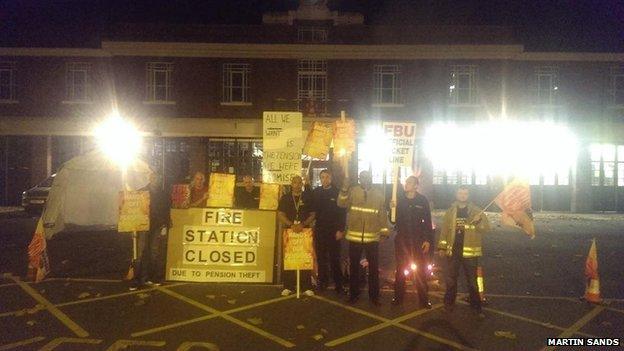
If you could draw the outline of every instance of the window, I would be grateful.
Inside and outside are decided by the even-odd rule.
[[[15,101],[16,97],[15,91],[16,89],[16,81],[15,77],[16,73],[15,62],[0,62],[0,102],[11,102]]]
[[[433,184],[439,185],[444,184],[446,172],[444,170],[436,169],[434,167],[433,178]]]
[[[261,140],[243,139],[225,139],[211,138],[208,143],[209,172],[218,172],[235,173],[239,179],[244,175],[249,174],[253,176],[256,180],[261,180],[262,171],[261,166],[263,152]]]
[[[324,28],[306,27],[300,27],[298,30],[298,41],[304,43],[322,43],[327,42],[328,34],[328,30]]]
[[[173,63],[153,62],[147,63],[147,94],[146,98],[147,102],[160,103],[169,103],[173,102],[172,95],[172,83]]]
[[[400,69],[399,65],[374,65],[374,105],[401,105],[401,92]]]
[[[223,65],[223,94],[222,103],[225,104],[246,105],[250,104],[249,89],[249,80],[250,64],[242,64],[228,63]]]
[[[473,65],[453,65],[451,69],[449,89],[449,97],[451,105],[473,105],[477,103],[476,67]]]
[[[624,105],[624,66],[615,66],[611,68],[610,83],[610,101],[611,105],[616,105],[620,106]]]
[[[298,109],[306,115],[326,114],[327,90],[327,62],[323,60],[300,60],[298,64]]]
[[[535,94],[536,100],[536,104],[541,105],[556,105],[558,101],[558,81],[557,68],[552,66],[540,66],[536,68],[535,79],[535,85],[536,89]]]
[[[73,102],[87,102],[91,100],[90,87],[90,78],[91,64],[78,62],[70,62],[66,64],[66,101]]]
[[[591,170],[591,186],[624,186],[624,174],[621,173],[620,170],[624,171],[624,145],[618,145],[618,146],[611,144],[590,144]]]

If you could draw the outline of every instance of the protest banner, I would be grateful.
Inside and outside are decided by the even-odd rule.
[[[149,231],[149,218],[150,196],[148,191],[119,191],[119,207],[118,232],[130,232]]]
[[[289,184],[293,175],[301,175],[302,161],[301,163],[302,138],[301,134],[302,128],[302,116],[301,112],[263,112],[263,182],[281,184]]]
[[[396,204],[396,197],[399,180],[399,172],[401,168],[406,168],[411,172],[413,169],[413,164],[416,124],[405,122],[383,122],[382,129],[390,148],[389,152],[388,163],[391,167],[392,171],[392,203]],[[396,217],[396,206],[391,206],[391,220],[394,221]]]
[[[313,270],[313,237],[311,228],[304,228],[301,232],[297,233],[290,229],[285,229],[283,237],[284,263],[284,270]]]
[[[276,210],[278,206],[279,198],[280,184],[262,183],[260,187],[260,194],[259,209],[264,210]]]
[[[175,184],[172,186],[171,197],[171,208],[188,208],[190,201],[190,186],[187,184]]]
[[[233,207],[234,199],[234,191],[236,179],[234,174],[215,173],[211,173],[209,180],[208,198],[205,204],[209,207]]]
[[[312,158],[324,160],[327,158],[331,144],[333,135],[333,131],[330,124],[319,122],[313,122],[308,133],[303,149],[303,154]]]
[[[224,208],[190,209],[171,209],[171,216],[173,225],[169,232],[167,251],[167,280],[206,282],[273,282],[273,273],[275,234],[275,211],[244,210]]]

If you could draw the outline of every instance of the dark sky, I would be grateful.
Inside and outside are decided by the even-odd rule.
[[[550,0],[463,0],[329,0],[329,6],[331,10],[356,11],[364,13],[367,24],[450,24],[509,25],[516,27],[520,38],[529,50],[610,51],[624,52],[624,0],[570,0],[566,1]],[[297,0],[83,0],[72,1],[52,0],[3,0],[0,9],[0,44],[5,45],[17,45],[37,41],[64,42],[66,46],[79,45],[97,46],[99,42],[98,33],[109,25],[120,22],[149,22],[211,24],[260,24],[262,13],[266,11],[283,11],[297,8]]]

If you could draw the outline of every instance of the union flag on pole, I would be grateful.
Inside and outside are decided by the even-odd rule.
[[[502,209],[502,216],[501,220],[502,224],[521,228],[524,232],[532,238],[535,238],[535,230],[531,208],[531,202],[530,187],[528,183],[520,180],[514,180],[506,185],[503,191],[499,194],[495,200],[496,204]]]
[[[47,252],[47,241],[46,243],[42,217],[38,221],[36,229],[32,239],[28,247],[28,267],[29,277],[36,282],[41,282],[50,271],[49,260]]]

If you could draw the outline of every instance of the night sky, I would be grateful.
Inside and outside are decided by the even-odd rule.
[[[512,25],[517,29],[518,37],[529,51],[609,51],[624,52],[624,0],[571,0],[567,1],[541,0],[504,1],[480,0],[453,1],[447,0],[369,0],[329,0],[330,10],[363,12],[367,24],[401,25],[434,24]],[[78,46],[99,47],[100,33],[109,26],[125,22],[135,23],[246,24],[260,24],[263,12],[296,9],[298,2],[291,0],[130,0],[87,0],[71,1],[49,0],[5,0],[0,3],[0,46]]]

